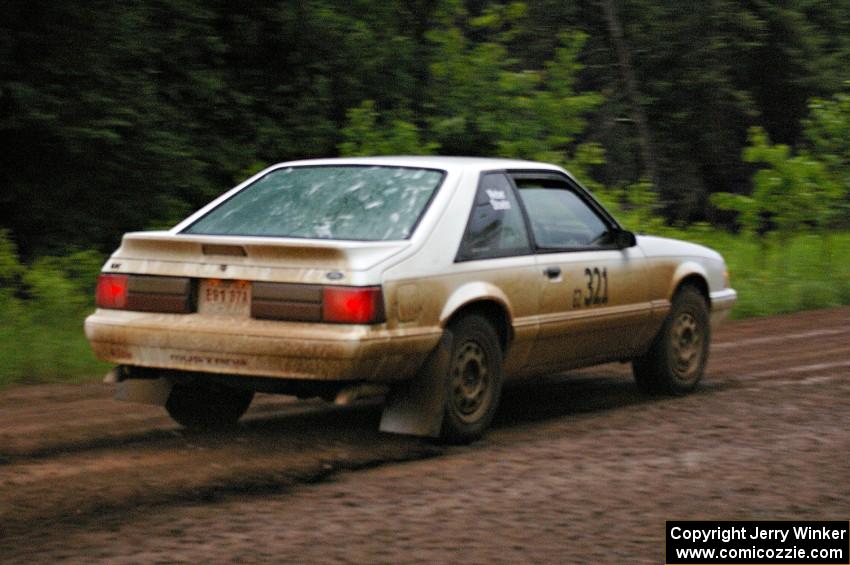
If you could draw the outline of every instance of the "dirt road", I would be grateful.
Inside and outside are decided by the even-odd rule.
[[[637,393],[626,365],[613,365],[545,378],[540,384],[507,390],[494,428],[485,440],[465,448],[446,448],[418,439],[378,434],[380,407],[373,402],[342,408],[278,397],[259,397],[237,431],[220,435],[182,432],[158,408],[112,401],[106,385],[21,387],[0,392],[0,562],[52,562],[60,559],[110,563],[131,561],[446,562],[663,563],[664,523],[666,519],[850,519],[850,307],[727,324],[715,335],[708,375],[698,393],[682,398],[650,398]]]

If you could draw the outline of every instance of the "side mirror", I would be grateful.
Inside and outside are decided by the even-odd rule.
[[[634,233],[627,230],[618,229],[613,232],[613,241],[618,249],[623,249],[636,246],[637,244],[636,237]]]

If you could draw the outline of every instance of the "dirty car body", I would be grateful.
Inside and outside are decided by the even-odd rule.
[[[502,383],[612,361],[633,361],[638,385],[649,392],[687,392],[699,382],[707,356],[711,325],[726,316],[735,299],[721,255],[702,246],[664,238],[636,236],[625,230],[567,171],[550,164],[515,160],[433,157],[392,157],[312,160],[278,164],[255,175],[167,231],[128,233],[105,265],[98,284],[98,309],[85,321],[86,334],[97,356],[118,365],[111,378],[121,383],[120,395],[161,400],[177,420],[186,425],[212,426],[234,422],[246,408],[254,391],[345,399],[381,392],[388,398],[381,429],[467,441],[481,436],[497,407]]]

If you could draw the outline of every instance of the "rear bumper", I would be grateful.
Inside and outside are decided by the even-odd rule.
[[[100,309],[85,320],[86,335],[97,357],[113,363],[146,367],[237,375],[313,380],[359,380],[388,382],[412,377],[430,351],[438,344],[441,330],[404,329],[394,330],[364,326],[284,322],[192,314],[184,315],[156,314]]]
[[[724,320],[729,314],[737,300],[737,294],[734,289],[728,288],[716,292],[712,292],[710,296],[711,300],[711,320],[712,326],[715,326]]]

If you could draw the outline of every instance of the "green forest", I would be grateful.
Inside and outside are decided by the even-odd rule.
[[[0,36],[0,383],[90,379],[104,369],[88,352],[81,321],[92,309],[94,281],[103,261],[125,231],[165,228],[266,165],[292,159],[342,155],[431,154],[518,157],[557,163],[569,169],[632,230],[704,242],[725,254],[740,301],[733,314],[739,318],[850,303],[850,3],[819,0],[601,0],[497,2],[483,0],[293,1],[241,2],[181,0],[70,3],[5,1]]]

